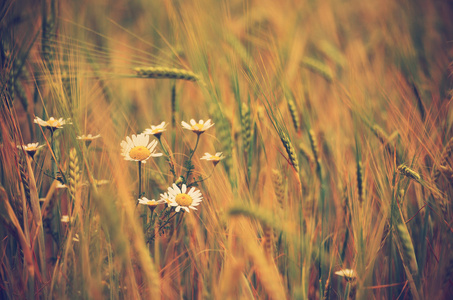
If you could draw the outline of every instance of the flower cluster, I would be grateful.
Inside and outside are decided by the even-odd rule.
[[[178,212],[182,209],[187,212],[190,212],[189,208],[192,209],[197,210],[196,206],[200,204],[203,198],[201,192],[194,187],[189,190],[184,183],[180,189],[175,183],[170,187],[168,189],[168,193],[161,194],[161,198],[158,200],[150,200],[145,197],[139,199],[139,203],[143,205],[154,206],[161,204],[168,204],[169,207],[175,207],[175,211]]]

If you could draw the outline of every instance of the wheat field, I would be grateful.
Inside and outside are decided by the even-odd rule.
[[[0,6],[1,33],[0,172],[0,299],[451,299],[453,295],[453,109],[453,3],[447,0],[381,1],[300,0],[222,1],[207,0],[121,1],[4,0]]]

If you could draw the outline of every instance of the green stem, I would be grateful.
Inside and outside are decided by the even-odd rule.
[[[198,146],[200,135],[201,134],[197,134],[197,138],[195,146],[193,150],[191,150],[188,161],[190,166],[192,166],[191,161],[192,158]],[[190,176],[193,168],[189,167],[187,171],[187,172],[186,176],[185,181],[188,182]]]
[[[163,150],[166,156],[169,157],[169,153],[168,152],[164,146],[161,140],[161,138],[159,135],[158,140],[159,142],[161,147]]]
[[[141,161],[139,161],[138,164],[138,174],[139,178],[138,185],[138,198],[142,197],[141,196]]]
[[[170,222],[172,218],[176,216],[178,213],[175,212],[165,223],[161,225],[157,231],[158,234],[161,230],[163,228]],[[153,240],[155,238],[156,234],[155,232],[150,238],[150,240]]]
[[[57,178],[57,165],[56,158],[57,160],[55,149],[55,141],[53,135],[53,130],[50,130],[51,134],[51,149],[55,157],[55,160],[51,160],[52,164],[51,166],[52,170],[52,176],[55,178]]]
[[[193,155],[195,152],[197,148],[199,142],[200,134],[197,134],[197,138],[195,146],[193,150],[190,154],[189,159],[189,161],[192,159]]]
[[[141,182],[142,182],[141,177],[141,169],[142,171],[141,161],[139,161],[138,164],[138,172],[139,176],[138,189],[138,197],[137,201],[136,205],[138,205],[139,202],[138,199],[140,199],[142,193],[142,189]],[[146,206],[144,206],[143,209],[143,216],[142,214],[143,222],[143,229],[146,229],[147,219],[147,213]]]
[[[164,146],[161,140],[161,137],[159,136],[157,137],[161,147],[166,156],[170,169],[170,171],[173,175],[174,176],[174,180],[175,182],[177,177],[174,167],[174,163],[173,165],[172,159],[169,154],[169,153]]]
[[[210,178],[213,174],[215,167],[214,167],[209,175],[205,178],[199,179],[201,180],[196,180],[191,183],[187,185],[188,188],[195,185],[196,184],[200,182],[202,182]]]

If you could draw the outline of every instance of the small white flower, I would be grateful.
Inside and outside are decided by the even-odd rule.
[[[80,240],[79,239],[79,235],[76,233],[73,238],[74,243],[75,242],[79,242]]]
[[[212,121],[209,119],[205,122],[203,120],[199,120],[198,124],[194,119],[191,119],[190,121],[190,125],[187,123],[183,121],[181,123],[183,127],[184,128],[190,130],[199,135],[201,134],[214,125],[215,124],[210,122]]]
[[[85,135],[77,136],[78,141],[79,140],[86,141],[92,141],[101,137],[101,134],[99,134],[94,136],[91,134],[87,134],[89,135]]]
[[[105,179],[98,180],[94,179],[94,182],[96,186],[100,186],[109,184],[110,182],[109,180],[105,180]]]
[[[93,134],[87,134],[89,135],[85,135],[77,136],[77,139],[82,141],[85,142],[86,146],[88,147],[91,143],[92,141],[101,137],[101,135],[99,134],[95,136],[91,135]]]
[[[171,201],[170,205],[176,207],[175,211],[178,212],[183,208],[186,212],[190,212],[189,208],[197,210],[195,206],[199,205],[203,198],[200,191],[193,187],[187,192],[187,186],[183,183],[181,190],[175,183],[170,187],[168,189],[168,193]]]
[[[52,132],[55,130],[63,127],[63,125],[69,124],[73,124],[65,120],[62,119],[64,118],[61,118],[57,120],[52,117],[50,117],[48,121],[45,121],[38,117],[35,117],[34,122],[35,123],[43,127],[47,128]]]
[[[69,187],[67,185],[62,183],[59,181],[57,181],[56,188],[59,189],[64,189]]]
[[[71,217],[70,219],[68,215],[63,215],[61,218],[61,222],[64,223],[69,223],[71,220],[71,222],[75,219]]]
[[[140,204],[149,206],[154,207],[160,204],[162,204],[166,202],[163,200],[159,200],[157,201],[153,199],[154,200],[150,200],[145,197],[140,198],[142,199],[138,199],[139,203]]]
[[[164,122],[162,122],[162,123],[156,126],[151,125],[151,129],[149,129],[149,128],[144,131],[143,134],[153,135],[159,138],[166,129],[167,125],[169,125]]]
[[[172,202],[168,193],[166,192],[162,194],[160,194],[160,199],[158,200],[163,201],[169,206],[167,207],[170,207]]]
[[[154,157],[162,156],[162,153],[156,153],[154,152],[157,145],[157,141],[155,140],[149,143],[149,135],[143,134],[138,135],[132,135],[132,138],[126,136],[126,140],[121,142],[122,151],[121,155],[124,156],[125,160],[134,161],[139,161],[145,163],[151,156]]]
[[[45,146],[43,145],[39,145],[39,143],[30,143],[26,145],[17,145],[17,148],[22,149],[28,153],[32,158],[37,151],[37,150]]]
[[[341,276],[345,278],[348,281],[355,279],[356,277],[357,276],[355,271],[351,269],[342,269],[342,270],[335,272],[335,275]]]
[[[215,167],[220,161],[221,160],[225,158],[225,156],[223,156],[222,152],[218,152],[214,155],[212,155],[208,153],[204,153],[206,154],[202,157],[200,158],[203,160],[212,161]]]

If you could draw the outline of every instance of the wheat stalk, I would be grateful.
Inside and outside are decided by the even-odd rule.
[[[281,133],[280,136],[280,138],[285,148],[288,155],[288,157],[292,166],[293,166],[297,174],[299,174],[300,170],[299,167],[299,163],[296,152],[291,141],[285,133]]]
[[[137,67],[133,69],[136,73],[137,77],[144,78],[167,79],[175,79],[191,81],[200,81],[200,77],[194,73],[190,71],[182,69],[171,68],[163,67]]]
[[[69,181],[68,179],[69,187],[69,192],[72,198],[75,198],[77,188],[80,182],[80,172],[79,163],[77,155],[77,152],[75,148],[70,149],[69,158]]]
[[[246,103],[242,103],[241,114],[241,124],[242,136],[244,145],[243,146],[244,150],[248,152],[249,150],[250,143],[251,139],[251,125],[250,110]]]
[[[302,65],[307,68],[316,73],[320,75],[330,82],[333,80],[334,76],[332,71],[327,65],[320,61],[316,59],[308,57],[304,57],[302,60]]]
[[[441,156],[439,160],[439,167],[435,168],[435,170],[433,176],[434,181],[436,181],[438,180],[441,173],[442,167],[446,165],[448,157],[450,157],[450,156],[453,151],[453,136],[448,142],[444,148],[442,152]]]
[[[421,178],[419,174],[405,165],[403,164],[401,165],[399,165],[397,169],[399,173],[418,182],[419,182]]]
[[[293,99],[289,98],[287,98],[288,109],[289,109],[290,113],[293,123],[294,126],[297,132],[300,128],[300,120],[296,104]]]

